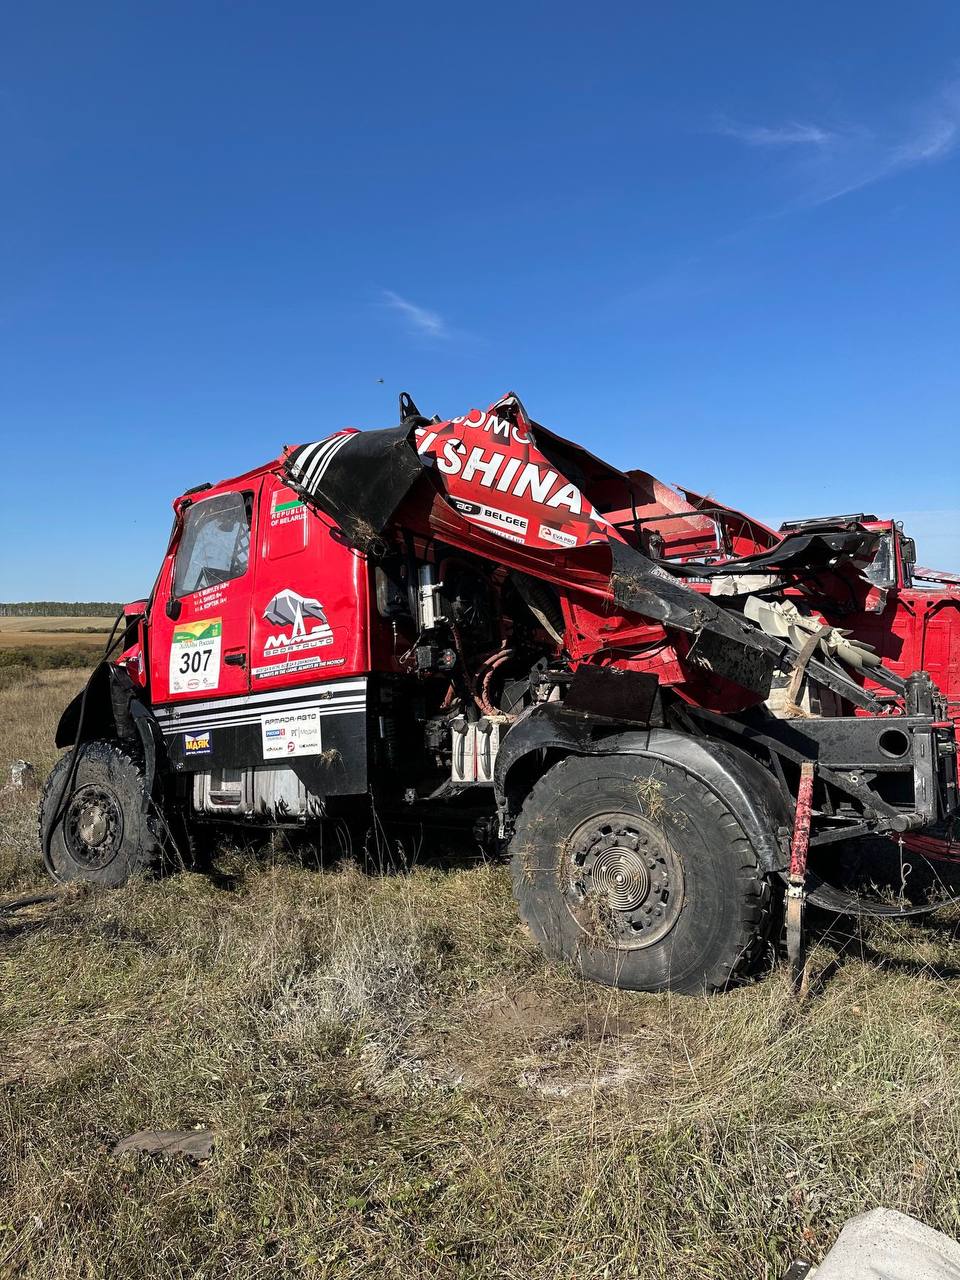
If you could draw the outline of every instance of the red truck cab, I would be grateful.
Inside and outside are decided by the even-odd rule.
[[[862,522],[866,528],[880,534],[880,544],[873,562],[866,571],[870,580],[883,595],[876,608],[850,619],[859,637],[876,648],[887,668],[905,677],[915,670],[927,670],[947,700],[949,717],[960,720],[960,582],[951,581],[951,575],[916,568],[916,542],[904,533],[901,522],[864,516]]]

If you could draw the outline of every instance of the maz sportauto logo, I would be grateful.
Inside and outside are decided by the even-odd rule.
[[[328,645],[333,642],[333,633],[328,623],[323,606],[318,599],[306,597],[289,588],[277,593],[268,604],[263,615],[264,619],[280,627],[291,627],[290,636],[282,633],[268,636],[264,644],[264,654],[276,650],[306,649]],[[314,619],[318,622],[308,629],[307,619]]]

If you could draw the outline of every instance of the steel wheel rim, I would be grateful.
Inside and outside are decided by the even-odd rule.
[[[597,814],[578,826],[567,842],[567,852],[562,861],[562,887],[567,908],[581,930],[595,943],[620,950],[638,950],[656,944],[672,930],[680,915],[684,897],[684,879],[681,861],[662,828],[640,815],[624,812]]]
[[[88,785],[78,789],[71,797],[63,817],[63,835],[68,852],[77,863],[89,868],[101,868],[117,857],[123,838],[123,813],[118,797],[111,789],[100,785]]]

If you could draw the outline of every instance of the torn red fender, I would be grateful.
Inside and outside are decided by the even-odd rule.
[[[738,706],[761,700],[769,693],[776,644],[746,620],[678,581],[641,551],[635,529],[629,542],[603,512],[637,508],[668,514],[651,477],[645,485],[529,419],[519,399],[512,392],[489,407],[438,423],[421,417],[409,401],[400,426],[383,430],[339,433],[288,452],[282,465],[290,484],[337,522],[348,541],[362,551],[376,554],[391,530],[436,538],[570,590],[600,597],[612,612],[626,612],[687,633],[698,641],[689,662],[721,687],[739,688]]]
[[[467,521],[518,545],[554,550],[575,548],[613,539],[623,541],[618,531],[600,514],[576,484],[546,457],[534,441],[532,427],[518,399],[510,394],[483,411],[475,409],[446,422],[418,427],[414,433],[417,451],[423,461],[433,463],[448,502]]]

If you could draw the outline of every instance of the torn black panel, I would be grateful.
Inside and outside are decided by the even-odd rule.
[[[722,611],[712,600],[677,582],[639,551],[620,540],[611,539],[609,543],[612,563],[610,584],[614,600],[625,610],[689,631],[699,630],[707,621],[719,617]]]
[[[707,628],[697,634],[687,654],[688,662],[750,691],[769,693],[774,666],[772,655],[757,648],[731,642],[727,637]]]
[[[414,428],[409,421],[392,428],[338,434],[316,443],[298,447],[286,458],[285,469],[294,487],[333,518],[352,545],[368,553],[383,533],[397,508],[423,473],[424,466],[410,442]]]
[[[662,711],[659,705],[659,680],[651,673],[628,671],[610,667],[598,667],[581,664],[577,669],[569,686],[563,705],[567,710],[581,712],[618,723],[632,723],[641,725],[662,724]]]
[[[771,649],[762,633],[737,615],[724,611],[708,598],[675,581],[645,556],[625,543],[610,540],[612,559],[611,590],[615,600],[622,608],[695,635],[700,646],[698,657],[700,665],[718,675],[732,680],[740,687],[764,697],[769,695],[775,662]],[[709,643],[704,637],[709,632]]]
[[[837,561],[850,561],[867,563],[876,550],[881,535],[869,530],[854,530],[812,534],[800,533],[789,535],[771,550],[756,555],[742,557],[723,564],[670,563],[669,571],[680,576],[702,576],[737,575],[748,573],[774,573],[782,571],[811,572],[836,567]]]

